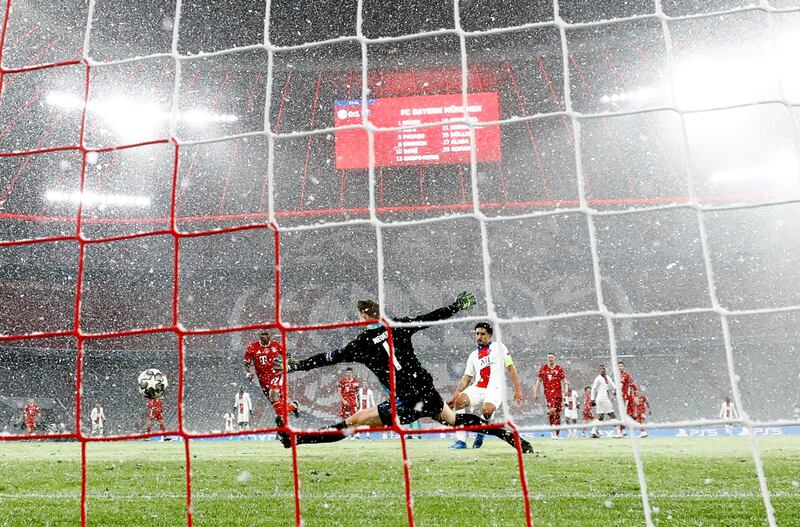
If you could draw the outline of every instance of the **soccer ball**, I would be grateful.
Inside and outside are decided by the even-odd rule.
[[[138,388],[140,394],[149,399],[158,399],[162,397],[168,385],[168,381],[166,375],[159,370],[154,368],[149,368],[139,374],[138,379]]]

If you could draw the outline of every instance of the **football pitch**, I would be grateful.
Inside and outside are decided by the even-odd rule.
[[[654,523],[660,525],[751,526],[768,524],[748,437],[728,437],[681,439],[652,437],[639,441]],[[646,524],[631,442],[627,439],[533,440],[540,457],[525,456],[533,524],[559,526],[609,525],[622,526]],[[449,440],[408,440],[415,526],[507,526],[526,525],[516,452],[496,439],[488,440],[481,450],[451,450]],[[302,519],[307,526],[408,526],[400,440],[359,440],[327,445],[304,445],[298,449]],[[205,441],[191,443],[193,525],[221,526],[258,525],[296,525],[291,453],[273,441]],[[87,519],[89,525],[185,525],[187,520],[183,442],[128,442],[88,443]],[[0,448],[0,526],[75,525],[80,524],[80,443],[4,442]],[[796,436],[760,437],[758,441],[777,522],[780,526],[800,526],[800,442]]]

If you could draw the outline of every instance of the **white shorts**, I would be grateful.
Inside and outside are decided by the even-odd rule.
[[[564,415],[566,419],[572,419],[577,420],[578,416],[577,408],[574,408],[571,410],[565,408]]]
[[[607,399],[596,399],[596,408],[595,415],[604,414],[608,414],[616,412],[610,400],[606,398]]]
[[[503,401],[503,394],[502,390],[490,390],[486,388],[477,387],[475,384],[467,388],[462,392],[469,397],[470,403],[466,410],[470,412],[482,412],[485,403],[489,403],[495,406],[496,410],[499,409]]]
[[[99,423],[92,421],[92,430],[103,430],[103,426],[102,423]]]

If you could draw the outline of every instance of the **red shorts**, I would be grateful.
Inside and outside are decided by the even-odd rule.
[[[583,412],[582,415],[582,417],[584,421],[588,421],[594,419],[594,415],[590,412]]]
[[[280,390],[283,385],[283,378],[282,374],[278,373],[279,374],[262,377],[259,377],[259,383],[264,393],[268,395],[269,390]]]
[[[280,374],[272,378],[269,384],[270,390],[276,390],[280,391],[284,384],[283,380],[283,376],[284,375]]]
[[[626,413],[635,419],[637,418],[633,415],[635,414],[634,403],[633,398],[625,398],[626,408]]]
[[[358,410],[356,400],[355,399],[346,401],[351,405],[349,407],[344,404],[341,405],[340,414],[345,419],[351,416]]]
[[[163,415],[162,411],[154,410],[150,410],[148,413],[148,419],[151,420],[163,420]]]
[[[634,413],[632,416],[632,417],[636,422],[640,423],[644,423],[645,419],[645,415],[641,413]]]
[[[563,398],[559,395],[560,396],[546,397],[546,399],[548,408],[554,408],[556,413],[561,413],[563,406]]]
[[[29,430],[31,430],[35,428],[36,422],[33,420],[26,420],[26,425]]]

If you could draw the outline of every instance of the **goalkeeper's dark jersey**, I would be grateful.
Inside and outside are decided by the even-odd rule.
[[[382,324],[371,325],[344,347],[327,353],[321,353],[300,361],[292,370],[308,370],[324,366],[345,362],[362,363],[372,371],[387,390],[390,385],[389,374],[389,358],[388,331]],[[392,328],[395,362],[394,364],[396,395],[402,402],[410,403],[419,400],[422,395],[435,391],[432,376],[421,364],[414,351],[411,339],[413,334],[428,326]],[[454,303],[426,314],[411,318],[398,318],[397,322],[407,323],[436,321],[450,318],[459,310]]]

